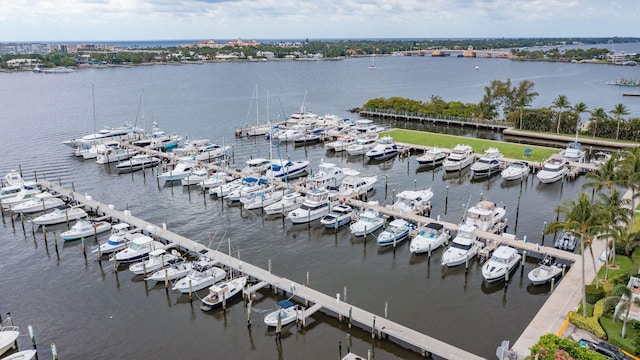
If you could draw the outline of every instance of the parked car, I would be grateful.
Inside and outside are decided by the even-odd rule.
[[[612,345],[602,341],[597,343],[588,340],[582,339],[579,342],[581,346],[584,346],[604,356],[608,359],[617,360],[633,360],[631,357],[625,354],[618,348]]]

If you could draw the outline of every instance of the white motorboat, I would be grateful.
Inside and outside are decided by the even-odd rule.
[[[555,248],[572,252],[574,251],[577,245],[578,239],[573,233],[569,232],[561,232],[556,239],[554,245]]]
[[[193,170],[197,167],[197,164],[193,157],[186,156],[179,158],[177,163],[174,169],[170,170],[158,175],[159,180],[163,182],[167,182],[176,181],[183,179],[190,175]]]
[[[541,183],[547,184],[556,182],[562,179],[568,172],[568,170],[565,165],[565,161],[561,159],[551,158],[543,163],[543,167],[536,173],[536,177],[540,180]]]
[[[459,228],[456,236],[451,243],[442,254],[441,263],[445,266],[451,267],[463,264],[478,254],[479,245],[475,235],[476,227],[472,225],[464,224],[459,227]]]
[[[338,228],[343,225],[349,224],[352,220],[353,210],[349,205],[345,204],[338,204],[333,206],[328,213],[320,219],[321,224],[328,228]]]
[[[157,157],[153,157],[145,153],[135,155],[128,160],[119,162],[116,167],[119,172],[130,172],[145,169],[152,168],[160,164],[161,160]]]
[[[81,208],[77,207],[71,207],[67,205],[63,205],[54,209],[54,211],[41,215],[32,219],[32,223],[39,225],[50,225],[57,224],[80,219],[86,217],[87,213]]]
[[[7,174],[5,175],[4,180],[3,186],[0,190],[0,201],[10,198],[15,197],[19,193],[25,188],[30,189],[37,189],[37,183],[33,182],[25,182],[18,171],[12,170]]]
[[[230,300],[242,291],[247,282],[247,276],[243,276],[215,284],[209,287],[209,294],[202,299],[202,306],[199,308],[204,311],[208,311]]]
[[[302,176],[306,174],[309,166],[309,161],[296,161],[294,162],[286,160],[272,160],[270,169],[265,172],[265,177],[269,179],[278,179],[282,178],[291,179],[296,178]]]
[[[231,146],[227,145],[222,145],[211,143],[196,149],[196,153],[195,158],[198,161],[205,161],[209,162],[214,161],[223,157],[231,150]]]
[[[271,190],[264,191],[260,190],[256,192],[250,193],[247,197],[243,196],[240,200],[243,204],[244,208],[248,210],[264,208],[265,207],[276,203],[283,199],[284,193],[283,191],[271,189]]]
[[[111,233],[106,243],[101,244],[92,251],[94,253],[106,254],[110,254],[114,252],[119,251],[125,248],[126,244],[130,239],[130,231],[131,225],[123,222],[112,225]]]
[[[373,232],[382,227],[385,223],[385,219],[380,215],[378,211],[372,208],[368,208],[359,214],[358,219],[356,222],[350,225],[350,229],[351,233],[355,236],[364,236]]]
[[[25,214],[49,210],[54,208],[59,207],[64,205],[64,201],[58,197],[54,197],[51,193],[47,192],[44,192],[37,194],[29,200],[14,206],[12,209],[14,213],[20,213]]]
[[[389,136],[386,136],[379,139],[375,147],[365,153],[369,160],[379,161],[383,161],[395,157],[399,153],[400,147],[394,143],[393,138]]]
[[[213,195],[219,198],[224,197],[228,195],[234,190],[242,186],[243,184],[243,179],[234,179],[236,180],[229,181],[214,187],[210,187],[208,191],[210,195]]]
[[[210,176],[208,169],[204,167],[198,167],[193,170],[190,174],[180,180],[182,185],[185,186],[196,185],[201,183],[209,178]]]
[[[608,152],[602,151],[596,151],[591,158],[590,163],[594,165],[598,166],[605,163],[606,162],[612,157],[612,154]]]
[[[347,153],[352,156],[363,155],[367,152],[375,147],[377,143],[377,137],[368,135],[363,137],[358,137],[356,141],[352,144],[348,145],[346,149]]]
[[[297,305],[288,300],[283,300],[276,303],[276,310],[266,315],[264,319],[264,323],[268,326],[273,327],[284,326],[297,320],[299,315],[303,313],[304,309],[301,305]]]
[[[432,251],[448,242],[450,238],[449,232],[445,230],[443,225],[435,222],[429,223],[416,234],[411,240],[409,249],[411,253],[417,254]]]
[[[344,198],[369,192],[373,189],[373,187],[377,181],[377,176],[365,177],[361,177],[359,172],[356,170],[347,168],[343,170],[345,176],[338,190],[338,194],[340,198]]]
[[[393,219],[386,227],[377,237],[377,242],[379,246],[388,246],[395,245],[409,238],[410,231],[414,228],[414,225],[402,219]]]
[[[19,335],[19,327],[15,326],[8,326],[0,325],[0,356],[6,352],[10,349],[15,348],[16,342]]]
[[[172,288],[172,290],[176,290],[182,293],[187,293],[200,290],[211,286],[216,283],[225,279],[226,275],[226,271],[218,267],[213,266],[212,262],[201,262],[199,261],[192,265],[192,269],[187,276],[177,281]]]
[[[504,207],[497,206],[493,201],[483,200],[466,210],[465,224],[474,226],[482,231],[496,232],[499,226],[507,212]]]
[[[341,152],[346,150],[348,146],[354,143],[355,143],[356,139],[358,139],[354,137],[349,135],[341,135],[337,137],[335,141],[329,142],[324,145],[327,150],[332,150],[336,152]]]
[[[150,252],[156,249],[164,248],[164,244],[155,240],[149,236],[138,233],[135,233],[130,235],[131,240],[127,244],[126,248],[115,253],[110,259],[112,261],[116,261],[116,264],[137,262],[148,257]]]
[[[472,177],[475,178],[479,178],[488,177],[496,173],[500,172],[503,163],[502,159],[502,155],[497,148],[491,147],[485,151],[483,155],[471,165]]]
[[[319,171],[315,172],[308,176],[306,180],[306,185],[308,189],[321,188],[325,188],[331,190],[338,189],[344,178],[345,177],[344,170],[332,163],[322,162],[319,166],[318,164]]]
[[[281,200],[273,204],[264,207],[265,214],[270,215],[274,215],[279,214],[284,216],[289,212],[298,208],[301,206],[305,199],[305,197],[300,193],[295,191],[291,191],[286,193]]]
[[[20,186],[24,184],[25,183],[21,175],[18,171],[12,169],[11,171],[4,176],[4,182],[7,184],[3,186]]]
[[[35,358],[36,354],[37,354],[37,350],[33,349],[28,349],[30,350],[23,350],[12,354],[2,358],[1,360],[29,360]]]
[[[274,189],[268,186],[268,182],[266,179],[260,178],[247,177],[242,180],[242,186],[236,188],[232,190],[226,195],[225,194],[225,199],[230,202],[239,202],[242,197],[247,197],[251,194],[256,193],[260,191],[266,191]]]
[[[421,210],[422,209],[429,204],[433,196],[431,188],[423,190],[406,190],[401,192],[397,194],[395,202],[391,205],[387,205],[387,207],[396,211],[400,211],[402,213],[409,213]]]
[[[321,218],[325,215],[328,214],[330,206],[329,193],[326,189],[314,189],[308,193],[300,207],[287,213],[287,218],[294,224],[310,222]]]
[[[473,163],[475,158],[472,147],[468,145],[458,144],[451,151],[443,163],[443,166],[446,172],[460,171]]]
[[[530,167],[528,163],[524,161],[515,161],[508,166],[501,172],[501,176],[503,179],[508,181],[525,179],[528,175],[530,171]]]
[[[574,142],[569,142],[566,147],[561,153],[565,162],[567,163],[572,162],[577,162],[581,163],[585,162],[585,151],[580,148],[581,144],[576,141]]]
[[[87,160],[96,159],[100,151],[105,151],[110,148],[115,149],[119,147],[120,143],[119,141],[106,141],[102,143],[96,143],[86,147],[74,147],[74,154],[79,157],[83,157],[83,160]]]
[[[182,258],[178,258],[174,260],[169,262],[166,267],[156,271],[151,274],[144,279],[145,281],[156,282],[173,281],[185,277],[192,269],[194,262],[190,261],[186,261]]]
[[[165,151],[173,149],[177,147],[182,139],[181,137],[175,134],[171,135],[167,134],[166,132],[159,128],[158,124],[154,121],[152,125],[152,129],[151,133],[145,136],[140,139],[133,142],[134,145],[141,147],[145,147],[156,150]]]
[[[211,175],[197,184],[204,190],[216,187],[221,186],[230,181],[234,180],[234,177],[223,171],[219,171]]]
[[[531,270],[528,274],[528,279],[535,285],[541,285],[551,281],[556,278],[562,275],[562,268],[560,264],[556,262],[555,258],[547,254],[538,264],[538,266]]]
[[[106,127],[96,133],[92,134],[86,135],[78,139],[73,139],[68,141],[64,141],[63,144],[73,147],[86,147],[95,144],[104,143],[105,141],[116,140],[125,140],[133,138],[136,134],[143,133],[143,129],[135,128],[131,123],[127,122],[124,126],[114,127]]]
[[[423,155],[416,157],[416,159],[419,165],[422,166],[434,167],[442,164],[449,154],[448,150],[441,148],[437,147],[433,147],[425,151]]]
[[[244,166],[241,171],[243,175],[253,177],[259,177],[265,174],[267,170],[271,167],[271,160],[264,158],[253,158],[246,161]]]
[[[482,276],[486,282],[494,282],[506,278],[507,274],[512,272],[520,262],[522,256],[517,251],[517,249],[504,245],[500,245],[493,251],[492,256],[482,265]]]
[[[111,230],[111,223],[104,221],[100,221],[78,220],[71,228],[70,230],[61,233],[60,236],[64,241],[70,241],[85,238],[99,234]]]
[[[122,161],[126,160],[139,153],[137,152],[139,151],[128,148],[124,148],[120,147],[114,148],[106,147],[102,150],[99,146],[98,150],[98,154],[96,158],[96,164],[103,164],[118,163]]]
[[[303,125],[295,125],[290,128],[286,129],[279,134],[278,133],[277,139],[281,142],[293,142],[302,138],[307,134],[307,127]]]
[[[156,249],[150,252],[149,251],[149,256],[146,260],[139,262],[133,263],[129,266],[129,270],[134,274],[138,275],[143,274],[150,273],[163,268],[168,265],[173,261],[179,258],[179,254],[175,250],[168,254],[165,249]]]
[[[43,192],[34,186],[26,186],[26,185],[21,188],[19,192],[16,193],[12,196],[8,196],[0,200],[0,202],[5,210],[11,209],[16,206],[20,204],[28,201],[34,198],[38,194]]]

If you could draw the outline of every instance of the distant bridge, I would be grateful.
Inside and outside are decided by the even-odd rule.
[[[482,57],[505,58],[511,58],[512,56],[511,52],[489,50],[459,49],[433,49],[431,50],[414,50],[402,51],[403,55],[414,56],[424,56],[428,54],[435,57],[440,56],[449,56],[453,55],[465,57]]]

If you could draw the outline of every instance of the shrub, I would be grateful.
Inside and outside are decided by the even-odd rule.
[[[543,360],[570,359],[591,360],[601,360],[605,358],[600,355],[576,342],[566,338],[560,338],[553,334],[546,334],[541,337],[538,342],[530,348],[531,353],[532,354],[525,359],[530,360],[534,359]]]
[[[587,285],[586,288],[586,299],[589,304],[594,304],[601,299],[603,299],[605,295],[605,292],[603,287],[598,287],[597,289],[595,285]]]
[[[605,302],[603,298],[595,304],[592,317],[588,317],[586,318],[573,312],[569,314],[569,321],[579,328],[583,329],[592,333],[598,337],[606,339],[606,334],[604,330],[598,321],[599,317],[603,315]]]

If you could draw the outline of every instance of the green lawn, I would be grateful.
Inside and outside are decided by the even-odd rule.
[[[399,142],[427,146],[436,146],[446,148],[452,148],[458,144],[463,144],[470,145],[476,154],[482,154],[487,149],[491,147],[495,147],[499,149],[505,158],[537,162],[541,162],[547,159],[552,155],[559,152],[558,149],[523,144],[511,143],[450,135],[418,131],[395,129],[383,133],[381,136],[386,135],[392,136],[395,142]],[[529,157],[525,157],[525,149],[529,148],[532,150]]]

